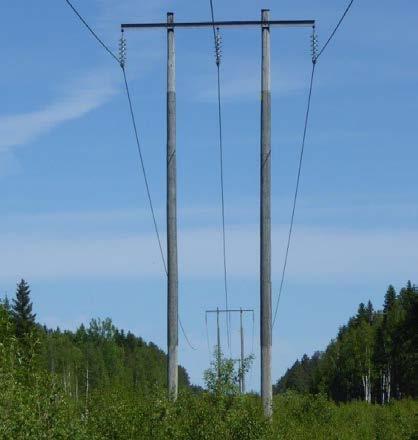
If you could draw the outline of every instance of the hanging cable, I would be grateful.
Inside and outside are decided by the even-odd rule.
[[[212,356],[212,354],[210,346],[209,334],[208,327],[207,312],[205,312],[205,322],[206,332],[207,346],[208,350],[209,358],[210,360]]]
[[[318,60],[318,59],[325,50],[337,31],[351,7],[354,1],[355,0],[351,0],[345,10],[337,24],[324,45],[316,56],[316,60]]]
[[[85,20],[79,13],[69,0],[65,0],[66,2],[73,11],[77,16],[79,19],[99,43],[110,55],[113,58],[119,63],[119,59],[118,58],[109,48],[98,36]]]
[[[317,58],[316,52],[317,48],[317,38],[315,33],[315,29],[314,27],[311,39],[312,59],[312,68],[311,73],[307,106],[305,116],[304,126],[298,169],[295,192],[294,194],[291,218],[287,240],[287,243],[279,290],[274,313],[273,326],[274,327],[276,321],[278,309],[280,301],[285,277],[287,266],[289,252],[293,229],[296,205],[299,192],[300,179],[302,167],[305,145],[310,108],[316,62]]]
[[[300,179],[306,136],[307,127],[309,115],[315,68],[318,60],[327,47],[339,28],[350,9],[354,1],[355,0],[351,0],[325,43],[318,53],[318,41],[314,25],[311,40],[312,62],[312,67],[308,99],[307,108],[305,116],[305,120],[301,150],[294,198],[293,203],[291,219],[288,236],[285,256],[280,285],[274,313],[273,326],[274,327],[276,320],[283,287],[284,280],[286,271],[289,251],[290,244],[292,235],[296,204],[298,195]]]
[[[139,140],[139,136],[135,119],[129,86],[128,83],[125,70],[126,58],[126,42],[123,30],[119,43],[119,57],[115,55],[93,30],[69,0],[64,0],[83,24],[98,42],[120,66],[123,74],[126,94],[128,99],[130,114],[140,161],[141,168],[145,184],[149,205],[152,216],[154,227],[163,266],[166,277],[168,274],[167,267],[165,259],[155,214],[147,176],[145,165]],[[191,343],[186,333],[179,315],[178,319],[181,331],[187,343],[191,349],[196,350]]]
[[[182,323],[180,316],[178,318],[179,325],[183,335],[187,343],[191,349],[195,351],[197,350],[191,343],[187,335]]]
[[[162,247],[162,244],[159,232],[150,192],[148,180],[139,140],[135,117],[134,116],[132,102],[124,65],[126,64],[124,59],[122,65],[122,58],[121,60],[121,64],[125,85],[126,93],[128,98],[130,113],[136,141],[138,152],[140,158],[140,162],[145,184],[150,208],[152,215],[154,226],[155,232],[157,239],[161,257],[162,262],[166,276],[168,276],[167,266]],[[191,349],[196,350],[196,349],[191,343],[186,333],[181,320],[180,315],[178,319],[180,328],[187,343]],[[126,43],[125,45],[125,52],[126,50]]]
[[[122,69],[127,97],[128,99],[131,118],[135,136],[142,172],[143,175],[150,208],[152,215],[154,226],[160,252],[162,262],[166,276],[168,276],[168,272],[161,241],[152,200],[146,170],[140,145],[137,127],[133,109],[132,101],[125,70],[126,56],[126,41],[124,40],[123,29],[120,44],[120,52],[121,56],[120,61],[120,65]],[[191,343],[185,331],[180,316],[178,319],[180,328],[187,343],[191,349],[196,350],[196,349]]]
[[[146,170],[140,145],[136,121],[134,116],[132,103],[129,86],[128,85],[125,69],[123,65],[122,69],[125,86],[125,90],[127,95],[132,124],[134,131],[135,138],[138,152],[140,160],[140,164],[143,176],[147,194],[149,205],[152,215],[154,226],[155,232],[157,239],[160,252],[161,258],[165,273],[167,274],[167,267],[165,259],[159,232],[150,191],[149,186]]]
[[[213,1],[210,0],[211,17],[215,49],[215,61],[217,68],[217,90],[218,112],[219,142],[220,172],[221,202],[222,228],[223,261],[224,277],[225,307],[227,311],[229,309],[228,292],[228,282],[226,248],[225,219],[224,187],[223,158],[223,143],[222,120],[221,88],[220,72],[221,54],[221,45],[222,41],[219,29],[215,27],[215,23]],[[229,349],[231,355],[231,334],[230,313],[226,311],[227,318],[226,322],[227,330],[227,340]]]

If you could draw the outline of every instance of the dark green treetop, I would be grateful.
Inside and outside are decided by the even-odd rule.
[[[18,283],[16,293],[16,297],[13,301],[12,310],[12,314],[15,325],[16,331],[16,335],[20,337],[28,333],[35,324],[35,320],[36,314],[32,313],[32,303],[30,299],[30,289],[28,283],[23,279]]]
[[[396,299],[396,293],[395,288],[391,285],[390,285],[387,290],[385,297],[384,304],[384,313],[386,313],[394,306]]]

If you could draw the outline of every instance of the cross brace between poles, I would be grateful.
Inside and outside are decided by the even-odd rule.
[[[206,313],[219,313],[236,312],[254,312],[254,309],[221,309],[217,310],[215,309],[213,310],[206,310]]]
[[[135,29],[139,30],[143,29],[168,28],[196,28],[213,27],[213,26],[221,28],[244,27],[258,27],[262,26],[279,27],[310,27],[315,26],[315,20],[274,20],[268,21],[249,20],[245,21],[219,21],[211,22],[213,21],[197,22],[174,22],[169,24],[167,23],[125,23],[121,24],[121,29]]]

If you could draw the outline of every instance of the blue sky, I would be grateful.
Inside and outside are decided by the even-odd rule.
[[[0,292],[12,295],[20,276],[30,281],[35,310],[42,324],[72,328],[95,317],[111,317],[117,325],[165,347],[165,280],[149,212],[119,68],[82,27],[64,1],[44,0],[41,5],[18,0],[4,4],[1,16],[3,69],[0,74],[0,244]],[[375,1],[355,2],[343,25],[318,64],[293,241],[278,322],[273,333],[273,377],[275,381],[298,356],[322,348],[363,301],[372,300],[379,308],[389,282],[400,288],[409,278],[416,282],[418,259],[417,145],[418,63],[416,58],[418,3],[411,1]],[[180,361],[198,384],[209,361],[203,310],[224,304],[217,134],[216,79],[212,35],[210,30],[176,31],[177,61],[177,139],[179,224],[180,314],[196,351],[190,350],[180,334]],[[224,101],[225,189],[230,305],[257,309],[254,342],[256,359],[248,385],[258,390],[258,313],[259,307],[258,244],[260,30],[223,30],[222,82]],[[309,29],[273,29],[272,38],[273,292],[277,293],[294,188],[310,70]],[[165,231],[165,31],[127,32],[128,57],[127,69],[152,194],[162,235]],[[158,1],[73,0],[80,11],[113,50],[117,50],[120,22],[164,21],[167,10],[174,11],[178,20],[209,20],[209,1]],[[259,19],[261,8],[269,8],[274,19],[316,19],[320,45],[324,42],[345,7],[346,1],[266,1],[214,2],[218,19]],[[233,356],[238,354],[238,321],[233,319]],[[252,348],[252,320],[245,323],[247,349]],[[215,342],[215,321],[209,320],[210,344]]]

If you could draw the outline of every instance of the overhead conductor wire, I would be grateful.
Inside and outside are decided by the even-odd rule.
[[[294,195],[293,202],[291,218],[287,241],[284,263],[282,271],[280,286],[276,304],[275,309],[273,321],[273,328],[276,321],[277,314],[282,292],[283,286],[287,265],[289,252],[293,229],[296,205],[298,196],[301,172],[306,138],[307,127],[309,116],[313,84],[316,63],[313,61],[312,66],[309,89],[308,102],[307,107],[305,115],[305,121],[303,134],[302,145],[299,158],[299,163],[296,183],[296,187]]]
[[[222,120],[221,89],[220,71],[221,55],[221,36],[218,28],[215,27],[213,0],[210,0],[210,4],[212,24],[215,49],[215,60],[217,68],[217,89],[218,111],[219,141],[220,167],[221,204],[222,222],[222,233],[223,255],[224,282],[225,300],[225,304],[227,319],[226,318],[227,332],[227,340],[229,349],[231,355],[231,343],[230,314],[228,310],[229,303],[228,298],[228,283],[226,249],[225,218],[224,187],[223,158],[223,143]]]
[[[115,55],[103,41],[95,32],[73,5],[69,0],[65,0],[65,1],[74,13],[91,34],[97,41],[120,66],[123,74],[126,94],[128,99],[130,114],[140,161],[141,169],[143,175],[150,209],[152,216],[155,232],[160,252],[162,262],[166,276],[168,273],[160,236],[155,214],[146,170],[141,148],[137,126],[134,114],[131,96],[125,70],[126,44],[123,35],[123,30],[119,50],[119,57]],[[180,317],[179,318],[179,324],[184,337],[187,343],[191,349],[196,350],[191,343],[182,324]]]
[[[208,350],[209,358],[211,358],[212,354],[211,352],[209,336],[208,325],[207,312],[205,312],[205,322],[206,332],[207,346]]]
[[[351,0],[348,4],[344,12],[325,43],[319,51],[317,47],[318,43],[314,26],[313,29],[311,44],[312,44],[312,68],[311,73],[307,106],[305,116],[304,127],[299,162],[295,191],[293,201],[291,218],[288,235],[285,256],[277,299],[274,313],[273,326],[274,327],[276,320],[280,301],[282,294],[283,287],[287,266],[288,258],[292,235],[294,222],[295,212],[299,190],[300,181],[306,137],[309,118],[314,77],[316,65],[319,58],[325,50],[333,38],[353,4],[354,0]]]

